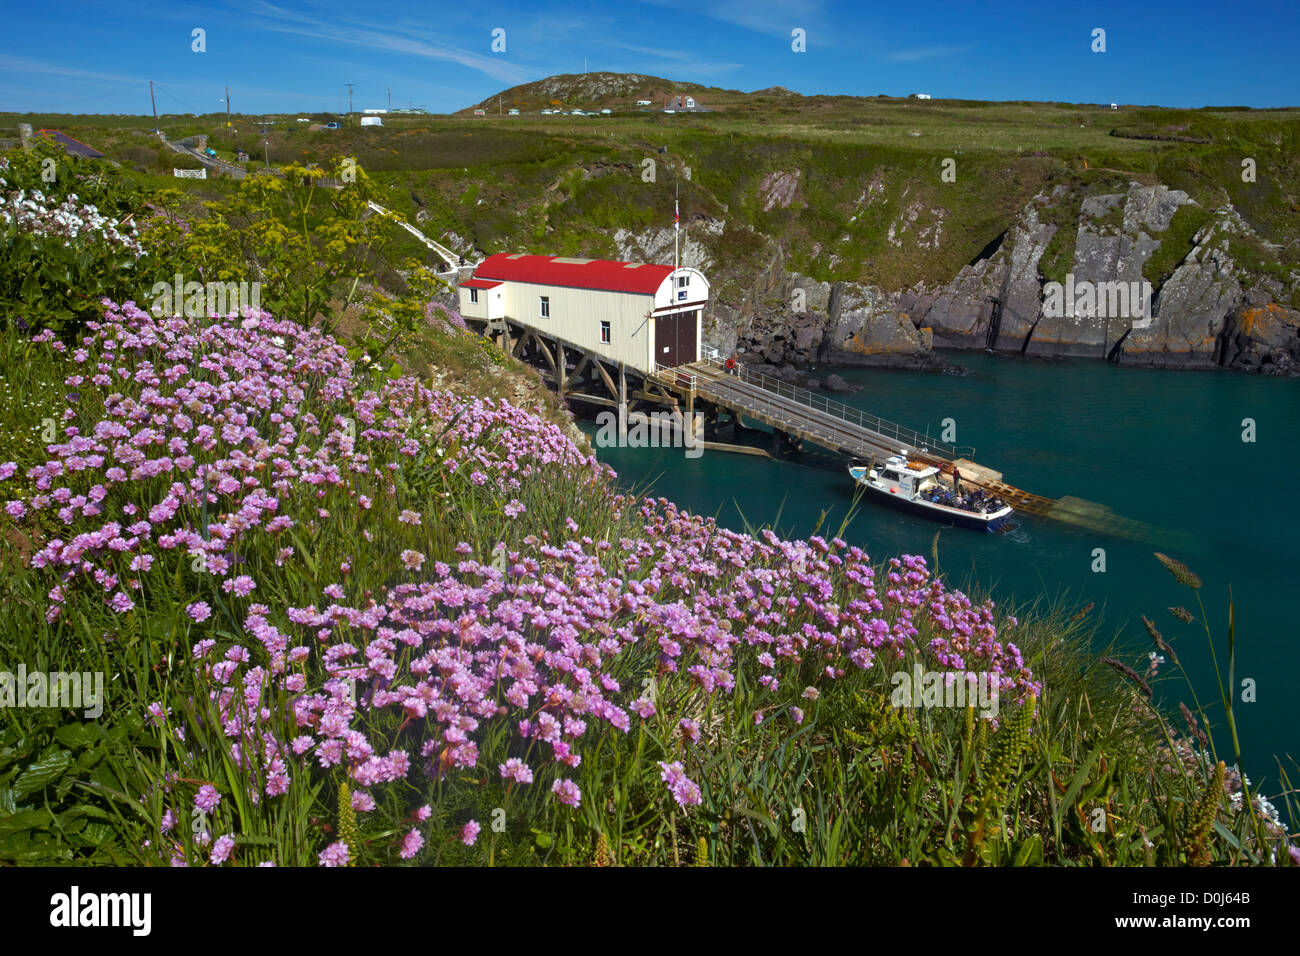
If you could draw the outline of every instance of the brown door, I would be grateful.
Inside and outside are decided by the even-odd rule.
[[[696,361],[696,312],[689,312],[658,316],[655,321],[656,334],[655,351],[655,362],[666,367],[674,367]]]
[[[695,362],[697,353],[696,340],[696,328],[697,310],[679,315],[678,338],[678,352],[681,364],[685,364]]]

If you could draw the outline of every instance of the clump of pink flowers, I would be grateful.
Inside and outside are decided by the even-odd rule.
[[[181,563],[210,586],[177,610],[191,631],[189,661],[217,707],[230,755],[258,784],[257,800],[276,800],[314,773],[340,771],[368,793],[478,768],[488,727],[507,728],[506,753],[487,755],[508,787],[542,786],[560,807],[581,807],[580,771],[589,746],[603,734],[628,734],[638,721],[673,720],[683,744],[696,748],[712,733],[644,695],[644,660],[677,699],[731,694],[741,667],[756,675],[765,710],[817,697],[850,673],[921,652],[944,667],[995,671],[1004,694],[1017,699],[1039,690],[1016,645],[997,634],[991,604],[976,605],[932,576],[920,556],[894,558],[879,575],[865,552],[839,539],[798,541],[736,532],[661,500],[616,495],[607,468],[576,448],[560,428],[512,405],[430,390],[409,376],[362,390],[343,346],[320,332],[259,313],[201,320],[155,317],[130,304],[110,309],[68,361],[67,385],[102,395],[102,409],[82,419],[74,402],[45,461],[26,472],[37,491],[21,508],[51,515],[67,532],[44,542],[30,563],[55,579],[46,618],[56,620],[74,592],[122,615],[148,601],[153,576],[172,574]],[[397,543],[387,588],[358,593],[349,571],[388,544],[359,535],[345,572],[299,603],[277,601],[279,577],[307,559],[287,543],[297,528],[308,542],[333,512],[372,513],[395,494],[395,473],[427,468],[496,497],[514,521],[526,515],[524,487],[563,470],[634,522],[636,534],[603,541],[569,517],[558,535],[530,534],[499,563],[462,541],[445,560]],[[670,796],[684,810],[701,804],[702,789],[676,760],[658,764]],[[388,504],[401,534],[423,535],[441,520],[436,508]],[[339,841],[318,852],[322,866],[346,865],[352,851]],[[425,837],[413,829],[399,843],[403,859],[418,855]],[[194,806],[211,813],[221,797],[209,784],[195,796]],[[480,829],[471,820],[459,837],[472,846]],[[212,863],[228,859],[233,841],[212,851]]]

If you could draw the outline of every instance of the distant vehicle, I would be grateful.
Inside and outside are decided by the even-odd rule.
[[[653,101],[649,100],[641,99],[643,100],[637,100],[636,105],[639,106],[651,106]]]
[[[483,109],[477,109],[473,111],[475,116],[485,116],[487,112]]]
[[[548,108],[549,109],[544,109],[540,111],[541,115],[551,115],[554,111]]]
[[[612,110],[608,108],[601,108],[600,113],[604,115],[608,115],[612,114]]]
[[[584,111],[580,109],[571,110],[569,115],[581,116],[585,115]]]
[[[1115,102],[1110,104],[1110,109],[1114,110],[1118,110],[1118,106]]]
[[[217,155],[214,149],[209,147],[204,150],[205,154],[210,157],[216,157]]]
[[[507,114],[511,116],[516,116],[520,115],[520,110],[516,108],[512,108],[511,110],[507,111]]]
[[[311,122],[309,118],[301,117],[296,119],[296,122],[300,123],[304,123]]]
[[[666,108],[662,111],[665,113],[672,114],[676,112],[676,109]]]
[[[325,125],[324,129],[341,129],[339,122],[330,122]]]

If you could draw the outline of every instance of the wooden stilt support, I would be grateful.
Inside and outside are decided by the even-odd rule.
[[[618,369],[618,387],[617,392],[619,427],[619,441],[626,444],[627,436],[628,397],[625,365],[620,361]]]

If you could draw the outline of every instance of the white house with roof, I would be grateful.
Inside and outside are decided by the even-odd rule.
[[[490,322],[505,319],[586,350],[602,358],[646,373],[659,366],[674,367],[700,360],[703,311],[708,302],[709,284],[702,272],[690,267],[524,254],[496,254],[485,259],[459,287],[460,310],[463,317]]]

